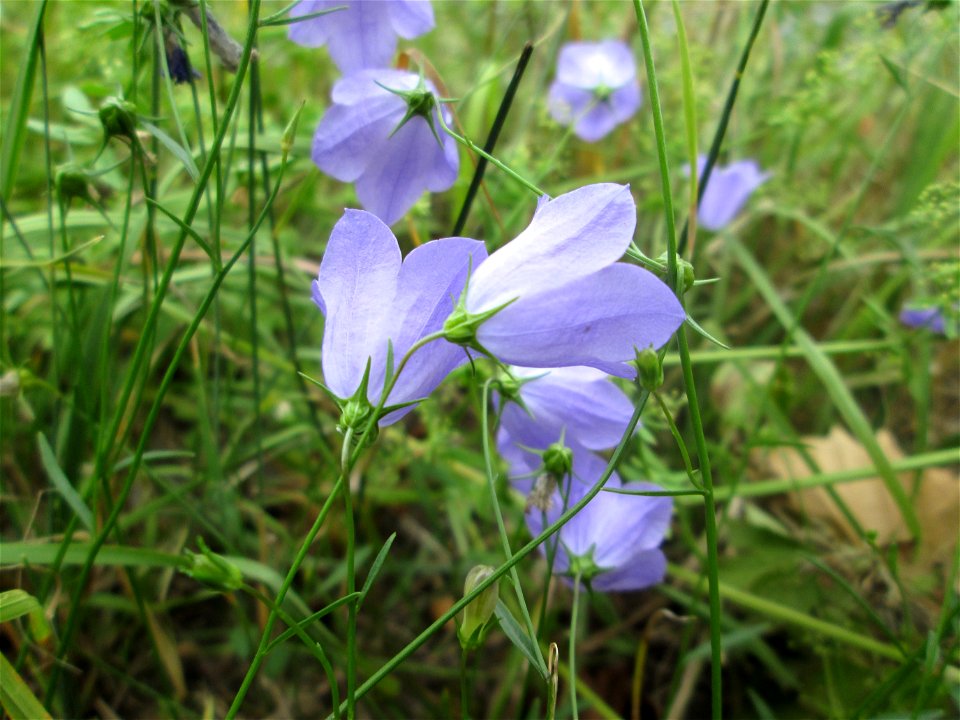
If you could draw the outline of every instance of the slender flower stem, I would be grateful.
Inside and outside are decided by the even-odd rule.
[[[346,537],[346,561],[347,595],[356,593],[355,562],[355,555],[356,537],[351,485],[349,474],[353,468],[343,468],[344,478],[341,489],[343,494]],[[348,602],[347,655],[347,720],[354,720],[356,716],[356,647],[358,600]],[[345,445],[349,437],[350,431],[346,431],[345,436]]]
[[[485,159],[539,197],[547,194],[544,191],[512,169],[473,143],[473,142],[457,133],[447,125],[442,116],[442,113],[437,113],[441,127],[447,134]]]
[[[576,642],[578,627],[578,614],[581,584],[581,573],[578,569],[574,579],[574,589],[569,632],[569,678],[568,682],[570,691],[571,709],[573,720],[579,720],[576,685]]]
[[[489,411],[488,412],[490,385],[494,380],[489,379],[484,383],[482,395],[482,441],[488,485],[503,549],[504,554],[508,562],[512,557],[512,553],[496,490],[490,442]],[[527,632],[532,641],[540,665],[544,670],[546,666],[539,644],[536,640],[537,634],[531,618],[525,601],[516,567],[510,567],[511,579],[525,624]]]
[[[533,45],[528,42],[522,50],[513,76],[507,88],[484,147],[485,153],[492,153],[512,104],[512,102],[533,51]],[[484,156],[477,163],[471,183],[466,194],[452,232],[452,236],[458,236],[463,230],[473,202],[482,181],[488,160]]]
[[[722,718],[722,663],[721,606],[719,593],[718,540],[711,466],[698,403],[685,325],[681,325],[677,335],[685,389],[687,395],[691,425],[694,433],[704,495],[705,529],[707,544],[707,572],[709,587],[711,658],[711,710],[714,720]],[[661,176],[667,228],[668,268],[668,283],[676,292],[678,288],[677,264],[677,241],[662,113],[648,24],[643,8],[642,0],[633,0],[643,47]]]
[[[461,654],[460,667],[461,706],[461,720],[468,720],[470,719],[469,709],[470,687],[468,662],[469,664],[468,652],[466,648],[462,648]]]

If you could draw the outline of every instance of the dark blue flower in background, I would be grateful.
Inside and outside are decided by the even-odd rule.
[[[642,102],[632,50],[625,43],[615,40],[606,40],[598,43],[572,42],[564,45],[559,54],[556,77],[549,90],[548,105],[552,118],[564,125],[572,125],[575,135],[588,142],[596,142],[636,113]]]
[[[388,224],[394,223],[404,215],[424,191],[436,192],[448,189],[455,181],[460,166],[456,142],[445,134],[438,135],[437,104],[432,100],[421,108],[430,119],[419,113],[403,122],[408,110],[408,100],[392,91],[409,92],[420,88],[435,94],[434,86],[416,74],[399,70],[382,69],[363,71],[341,79],[333,86],[332,103],[320,121],[313,139],[312,159],[322,171],[343,182],[354,182],[357,196],[362,206]]]
[[[320,11],[346,6],[341,10],[292,24],[288,32],[291,40],[306,47],[319,47],[325,45],[338,68],[345,74],[364,69],[388,67],[396,50],[397,36],[410,40],[429,31],[434,27],[433,9],[429,0],[303,0],[291,10],[291,17],[300,17]]]

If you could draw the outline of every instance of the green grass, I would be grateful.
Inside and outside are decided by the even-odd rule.
[[[227,71],[209,47],[209,27],[197,28],[165,2],[45,3],[8,0],[0,9],[0,198],[0,445],[2,590],[24,591],[44,608],[52,634],[35,614],[4,617],[4,665],[19,678],[2,697],[7,714],[158,716],[457,717],[468,706],[473,717],[797,717],[954,716],[960,680],[956,483],[960,456],[960,353],[956,341],[900,326],[897,313],[908,300],[960,301],[957,6],[906,9],[888,29],[872,3],[771,3],[758,26],[759,3],[656,2],[630,3],[434,2],[437,30],[400,46],[424,53],[454,98],[458,132],[477,146],[497,137],[478,193],[470,190],[475,154],[463,149],[455,188],[423,199],[394,228],[404,250],[450,233],[467,202],[462,234],[496,247],[520,233],[534,211],[532,185],[554,196],[593,181],[629,182],[639,208],[635,246],[673,271],[682,257],[706,280],[683,297],[688,314],[727,350],[686,327],[665,351],[665,382],[654,403],[632,386],[640,432],[626,434],[610,460],[624,478],[650,480],[677,494],[664,585],[629,595],[579,594],[551,578],[537,548],[560,524],[531,539],[523,522],[524,500],[508,490],[490,440],[486,364],[460,369],[409,418],[382,431],[372,450],[341,453],[337,408],[303,375],[319,378],[323,321],[308,294],[332,226],[356,201],[352,188],[319,173],[309,159],[311,138],[338,74],[324,51],[290,44],[284,27],[251,23],[283,10],[284,3],[204,2],[246,51],[237,73]],[[615,36],[634,48],[645,101],[635,119],[589,146],[549,119],[545,98],[562,42]],[[692,189],[681,168],[722,134],[719,163],[751,157],[774,174],[728,228],[716,234],[685,229]],[[497,568],[485,586],[499,582],[503,623],[463,665],[454,626],[467,571],[479,563]],[[200,79],[178,86],[168,80],[157,23],[177,23]],[[135,105],[139,135],[104,139],[97,110],[121,95]],[[839,427],[851,434],[861,462],[817,452],[809,440]],[[196,563],[203,541],[239,571],[211,580]],[[816,487],[849,531],[789,498]],[[773,472],[765,458],[777,449],[796,453],[797,476]],[[878,518],[852,483],[864,478],[889,511]],[[63,168],[84,173],[81,195],[63,195]],[[759,27],[733,103],[729,91],[749,39]],[[283,134],[305,100],[288,158],[282,155]],[[535,45],[521,79],[510,84],[526,42]],[[875,535],[880,521],[900,524],[896,543]],[[507,90],[517,92],[505,117],[498,113]],[[892,433],[900,452],[892,454],[880,431]]]

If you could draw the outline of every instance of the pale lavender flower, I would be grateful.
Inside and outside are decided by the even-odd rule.
[[[561,439],[568,445],[575,443],[592,450],[601,450],[614,447],[620,440],[633,412],[633,406],[626,394],[612,382],[607,374],[594,368],[577,366],[544,370],[531,368],[511,367],[511,372],[521,383],[518,393],[524,407],[515,402],[507,401],[500,416],[500,426],[513,442],[531,448],[544,449]]]
[[[588,142],[597,141],[634,115],[641,104],[641,97],[632,50],[624,43],[617,40],[606,40],[598,43],[570,42],[561,49],[558,60],[556,77],[549,90],[548,105],[552,117],[561,124],[573,126],[575,135]]]
[[[587,186],[550,200],[542,199],[528,228],[489,257],[473,274],[455,312],[444,325],[447,339],[485,351],[507,364],[545,368],[587,365],[621,377],[632,377],[637,370],[627,363],[634,358],[635,348],[662,347],[685,319],[683,308],[671,290],[653,274],[635,265],[618,262],[632,239],[637,213],[628,185],[598,184]]]
[[[326,46],[337,67],[345,74],[365,69],[388,67],[395,52],[397,35],[410,40],[434,28],[433,10],[429,0],[303,0],[290,11],[294,18],[337,7],[346,8],[289,25],[290,40],[307,47]]]
[[[601,491],[548,542],[557,544],[553,571],[572,579],[579,571],[583,582],[596,591],[626,591],[642,589],[661,582],[666,572],[666,559],[660,547],[670,522],[673,501],[667,496],[639,496]],[[579,482],[569,482],[563,489],[566,493],[566,500],[558,489],[548,510],[543,511],[529,510],[526,515],[529,530],[534,537],[555,520],[568,508],[580,500],[601,475],[607,462],[593,453],[582,451],[574,454],[574,475]],[[650,483],[623,483],[617,474],[613,473],[605,484],[606,488],[653,491],[661,489]]]
[[[397,241],[390,229],[371,213],[348,209],[333,229],[316,279],[312,285],[313,299],[325,316],[322,356],[324,385],[341,401],[353,397],[361,385],[368,362],[370,366],[366,399],[375,406],[382,393],[387,366],[388,344],[392,345],[394,368],[415,342],[439,329],[465,283],[469,269],[478,267],[487,255],[482,242],[465,238],[448,238],[425,243],[402,259]],[[425,398],[452,370],[468,359],[463,349],[439,338],[414,352],[388,398],[387,406]],[[379,421],[386,426],[406,414],[408,408],[393,412]]]
[[[754,191],[771,177],[770,173],[762,172],[756,162],[752,160],[737,161],[725,167],[713,166],[707,186],[698,208],[698,221],[701,226],[712,231],[719,231],[731,222]],[[701,179],[706,162],[706,156],[700,156],[698,160],[698,175]]]
[[[365,208],[390,225],[403,216],[424,191],[438,192],[447,189],[455,182],[459,166],[459,157],[455,141],[444,133],[440,139],[435,133],[437,108],[432,84],[413,73],[388,69],[363,71],[341,79],[334,86],[332,94],[333,105],[327,110],[317,128],[313,141],[312,159],[322,171],[343,182],[355,182],[357,197]],[[417,111],[403,123],[408,110],[408,102],[415,104]],[[406,98],[386,88],[409,94]]]
[[[908,327],[915,328],[925,328],[935,333],[945,335],[946,333],[946,324],[943,309],[939,307],[928,307],[924,308],[916,307],[906,307],[901,310],[899,317],[901,323]]]

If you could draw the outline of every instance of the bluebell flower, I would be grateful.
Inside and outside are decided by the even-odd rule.
[[[365,69],[389,67],[395,51],[397,35],[410,40],[431,30],[435,25],[432,6],[429,0],[303,0],[291,10],[291,17],[300,17],[324,10],[346,6],[340,10],[289,25],[290,40],[307,47],[319,47],[325,45],[338,68],[345,74]]]
[[[322,171],[343,182],[354,182],[357,196],[362,206],[390,225],[402,217],[425,190],[436,192],[448,189],[455,182],[460,165],[456,142],[447,135],[437,136],[437,107],[432,94],[436,92],[431,84],[414,73],[387,69],[363,71],[337,81],[332,92],[333,104],[321,119],[313,139],[312,159]],[[412,103],[418,112],[404,122]],[[415,94],[408,99],[390,90]]]
[[[934,306],[932,307],[906,307],[901,310],[899,317],[901,323],[908,327],[915,328],[924,328],[938,334],[946,335],[946,323],[943,309],[939,307]]]
[[[404,354],[422,337],[439,330],[456,297],[462,290],[470,268],[478,267],[487,255],[481,242],[464,238],[448,238],[422,244],[403,259],[396,239],[388,227],[370,212],[347,209],[332,231],[319,271],[312,285],[312,297],[325,316],[322,356],[324,385],[340,400],[353,399],[361,388],[369,364],[366,398],[356,398],[363,405],[376,405],[382,394],[387,367],[388,345],[392,347],[394,368],[399,365]],[[441,339],[429,343],[414,352],[388,398],[388,407],[424,399],[452,370],[467,360],[464,350]],[[381,427],[396,421],[412,408],[407,406],[378,419]]]
[[[575,135],[588,142],[594,142],[604,137],[618,125],[629,119],[636,113],[642,102],[632,50],[624,43],[617,40],[607,40],[596,43],[570,42],[561,49],[558,60],[556,77],[549,90],[548,105],[552,118],[564,125],[572,125]]]
[[[667,496],[637,496],[601,491],[548,542],[557,543],[553,572],[572,578],[579,573],[584,584],[598,591],[626,591],[643,589],[662,581],[666,570],[666,559],[660,547],[669,526],[673,500]],[[606,461],[591,452],[574,453],[574,475],[576,480],[555,491],[554,500],[545,511],[530,510],[526,515],[529,531],[535,536],[560,516],[564,510],[580,500],[605,470]],[[623,483],[617,474],[613,472],[604,487],[640,490],[659,490],[658,486],[647,483]]]
[[[517,393],[524,406],[507,400],[500,415],[500,427],[512,442],[531,448],[544,449],[553,443],[562,440],[567,444],[575,443],[591,450],[601,450],[614,447],[620,440],[633,412],[633,405],[624,392],[611,381],[608,375],[594,368],[578,366],[543,370],[531,368],[511,367],[511,373],[522,383]]]
[[[752,193],[770,177],[770,173],[762,172],[756,162],[752,160],[737,161],[725,167],[717,165],[713,167],[706,189],[700,202],[697,215],[700,226],[712,231],[720,230],[730,223],[741,209]],[[706,156],[700,156],[698,160],[698,175],[701,179],[706,162]]]
[[[473,274],[454,314],[443,325],[447,339],[487,352],[507,364],[541,368],[587,365],[621,377],[632,377],[637,371],[629,362],[634,358],[635,348],[662,347],[685,319],[683,308],[673,292],[653,274],[635,265],[618,262],[631,242],[636,220],[636,208],[628,186],[595,183],[553,199],[542,199],[527,230],[496,251]]]

